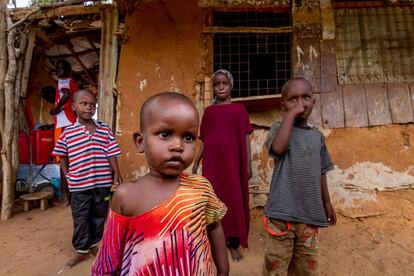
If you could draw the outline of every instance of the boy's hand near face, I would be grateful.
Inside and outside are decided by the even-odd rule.
[[[282,103],[282,110],[284,111],[282,124],[278,132],[274,138],[272,142],[272,149],[275,154],[281,154],[285,152],[288,146],[294,123],[296,118],[303,114],[305,110],[302,104],[294,103],[296,104],[291,104],[288,102]]]
[[[286,112],[284,118],[289,117],[293,119],[299,117],[304,114],[305,110],[304,106],[302,105],[297,102]]]

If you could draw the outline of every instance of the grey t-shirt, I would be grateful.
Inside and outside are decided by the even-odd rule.
[[[323,135],[317,130],[311,127],[302,128],[294,126],[292,132],[289,143],[288,148],[284,154],[277,155],[272,151],[271,144],[281,125],[279,122],[272,125],[269,133],[266,145],[270,156],[275,159],[275,168],[273,172],[271,185],[268,200],[266,204],[264,212],[267,217],[294,222],[309,224],[323,227],[328,226],[327,220],[323,205],[321,189],[321,175],[333,169],[334,167],[326,147]]]

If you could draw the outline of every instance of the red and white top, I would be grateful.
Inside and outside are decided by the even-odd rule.
[[[112,157],[120,156],[121,152],[114,135],[107,124],[93,120],[98,127],[94,133],[90,133],[85,126],[77,122],[67,127],[60,136],[52,153],[53,156],[68,157],[69,166],[67,175],[68,187],[71,192],[81,191],[101,187],[110,187],[112,184],[112,171],[108,159]]]
[[[91,270],[91,275],[95,276],[110,275],[169,275],[192,276],[199,275],[212,276],[216,274],[207,228],[210,224],[220,221],[226,213],[227,208],[217,197],[209,182],[203,176],[181,174],[179,187],[171,197],[159,205],[141,214],[131,217],[126,217],[110,209],[99,251]]]
[[[63,89],[69,89],[70,93],[70,97],[68,101],[64,105],[57,115],[54,116],[55,128],[60,128],[65,127],[74,123],[77,118],[75,113],[72,108],[73,99],[73,95],[78,89],[78,88],[73,78],[59,78],[56,91],[55,101],[55,105],[57,105],[64,94],[60,91]]]

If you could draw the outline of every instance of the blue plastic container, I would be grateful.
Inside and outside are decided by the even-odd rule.
[[[55,188],[55,192],[54,197],[59,198],[61,197],[62,193],[61,187],[61,183],[60,178],[54,177],[52,178],[51,179],[51,183],[54,187]]]

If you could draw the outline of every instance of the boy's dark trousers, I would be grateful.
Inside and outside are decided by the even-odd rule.
[[[110,188],[94,188],[83,191],[71,192],[71,206],[74,225],[74,229],[72,243],[77,252],[82,254],[89,252],[89,248],[96,246],[101,239],[103,234],[105,220],[106,218],[109,204]]]

